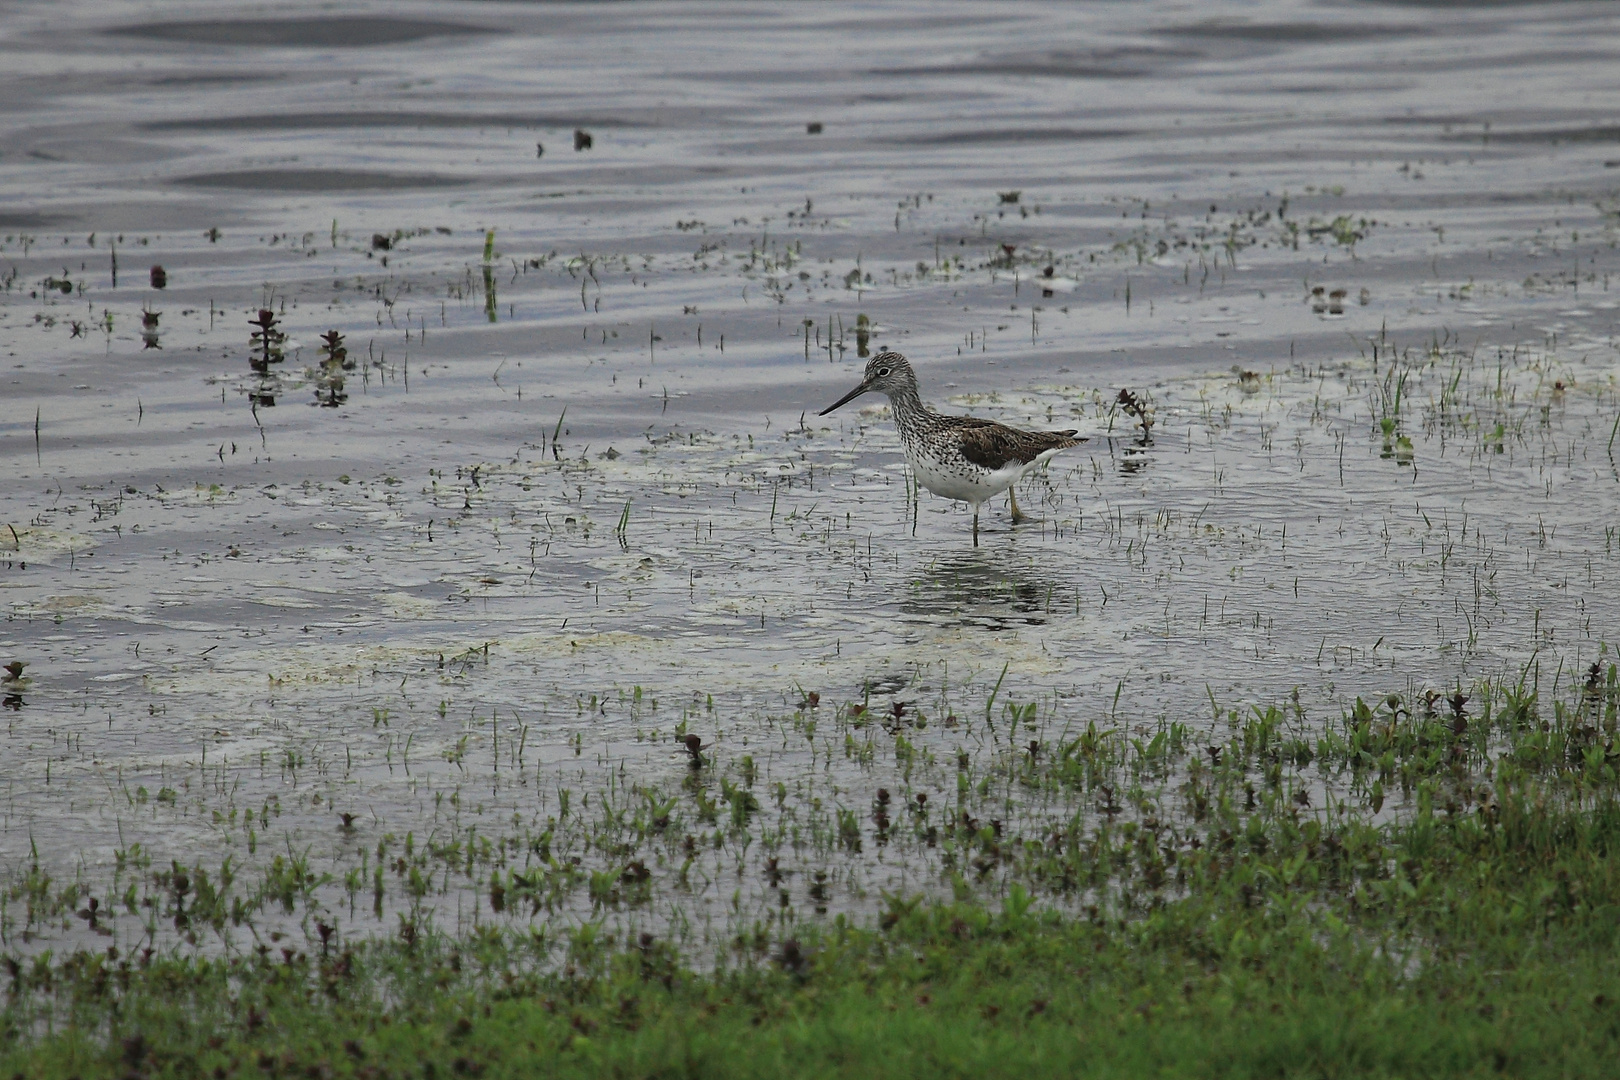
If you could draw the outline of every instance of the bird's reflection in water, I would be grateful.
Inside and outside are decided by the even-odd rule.
[[[922,566],[901,604],[902,612],[998,631],[1019,626],[1043,625],[1052,591],[1052,579],[1024,555],[1003,549],[967,549],[958,554]]]

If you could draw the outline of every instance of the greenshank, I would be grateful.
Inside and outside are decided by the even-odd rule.
[[[978,543],[978,517],[980,505],[1005,490],[1008,494],[1014,524],[1024,521],[1012,487],[1023,475],[1060,451],[1085,442],[1075,431],[1026,431],[978,417],[942,415],[924,404],[919,395],[916,374],[904,355],[887,349],[870,358],[861,383],[819,415],[827,415],[868,391],[884,393],[889,399],[905,454],[919,485],[944,498],[968,502],[972,507],[974,545]]]

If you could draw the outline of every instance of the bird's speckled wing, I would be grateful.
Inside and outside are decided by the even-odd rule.
[[[1028,464],[1045,452],[1079,445],[1084,439],[1077,438],[1074,430],[1040,432],[1022,431],[993,421],[972,417],[951,417],[952,425],[958,428],[962,455],[971,464],[993,471],[1015,464]]]

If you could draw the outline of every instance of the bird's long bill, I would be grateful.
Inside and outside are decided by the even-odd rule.
[[[836,410],[853,399],[867,392],[870,388],[868,383],[863,382],[836,402],[822,411],[819,415],[825,416]]]

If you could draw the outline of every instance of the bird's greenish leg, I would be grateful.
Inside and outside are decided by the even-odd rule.
[[[1018,506],[1013,487],[1009,486],[1008,491],[1012,521],[1015,525],[1022,522],[1027,519]]]

